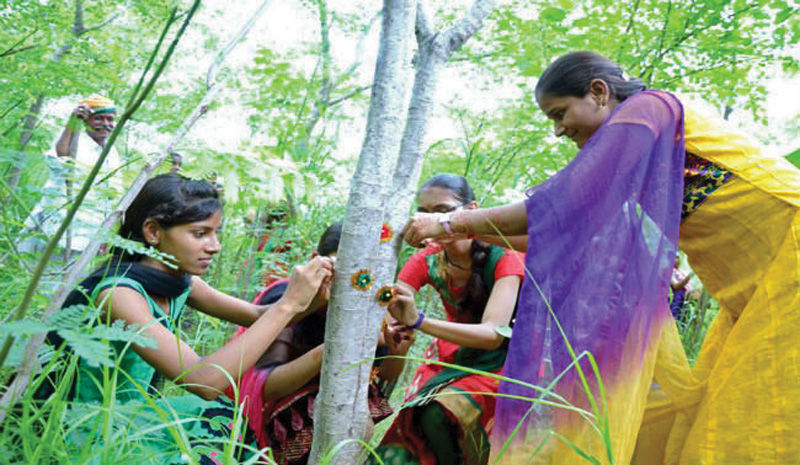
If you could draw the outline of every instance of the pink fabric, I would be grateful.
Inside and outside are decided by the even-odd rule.
[[[239,393],[239,404],[243,406],[243,413],[247,417],[249,426],[255,434],[259,445],[266,443],[266,435],[262,427],[263,414],[264,410],[263,387],[272,369],[263,369],[249,368],[242,376],[238,383]],[[288,278],[272,282],[268,287],[257,294],[253,299],[253,303],[258,303],[262,296],[269,292],[272,287],[281,283],[288,281]],[[235,399],[235,394],[233,386],[229,385],[224,394],[231,399]],[[239,327],[231,340],[233,340],[243,334],[249,328]]]
[[[242,377],[239,388],[240,392],[240,396],[239,403],[243,405],[243,413],[247,417],[249,426],[255,434],[259,445],[265,443],[266,439],[266,435],[262,426],[264,406],[263,393],[263,387],[272,369],[249,369]]]

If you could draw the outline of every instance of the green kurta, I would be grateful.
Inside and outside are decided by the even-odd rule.
[[[237,458],[224,458],[223,450],[227,443],[230,449],[239,449],[230,446],[241,440],[246,430],[246,421],[236,414],[235,405],[223,396],[220,400],[206,401],[195,395],[163,396],[153,385],[156,369],[139,356],[127,342],[110,341],[117,363],[114,367],[93,367],[80,359],[76,383],[74,412],[95,417],[72,432],[69,442],[78,445],[91,441],[97,453],[91,463],[105,463],[111,458],[128,463],[189,463],[187,456],[192,456],[200,463],[223,463]],[[190,286],[180,295],[169,300],[169,313],[165,312],[145,290],[141,283],[124,276],[113,276],[101,280],[89,294],[93,302],[103,290],[117,286],[133,289],[144,297],[153,316],[175,335],[178,343],[177,326],[190,292]],[[242,430],[242,434],[231,433],[233,428]],[[108,442],[113,442],[115,446],[109,447]],[[114,393],[107,397],[104,392]]]

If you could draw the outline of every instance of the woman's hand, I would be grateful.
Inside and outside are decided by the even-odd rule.
[[[400,235],[413,247],[423,247],[425,239],[434,239],[448,235],[440,221],[442,220],[445,214],[437,213],[417,213],[406,223]]]
[[[333,280],[333,276],[331,275],[323,280],[308,309],[315,311],[327,305],[330,299],[331,288]],[[335,258],[330,258],[333,262],[335,272]]]
[[[415,334],[414,330],[409,329],[390,316],[386,316],[386,321],[382,328],[382,334],[385,345],[387,347],[389,355],[406,355],[411,346],[415,340]]]
[[[394,287],[395,294],[389,305],[389,311],[392,316],[405,326],[413,326],[417,321],[419,317],[415,304],[415,291],[406,285],[398,282]]]
[[[330,280],[334,270],[334,259],[327,257],[315,257],[308,264],[295,267],[292,274],[291,280],[281,300],[290,305],[295,313],[300,313],[307,309],[318,294],[322,285],[325,280]]]

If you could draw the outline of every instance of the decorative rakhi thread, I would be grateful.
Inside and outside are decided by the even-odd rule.
[[[376,299],[381,306],[388,306],[392,300],[394,296],[394,289],[390,286],[386,285],[381,287],[378,291],[376,295]]]
[[[351,284],[353,288],[357,290],[364,291],[368,290],[372,287],[373,281],[372,277],[368,269],[361,269],[352,275],[351,280]]]

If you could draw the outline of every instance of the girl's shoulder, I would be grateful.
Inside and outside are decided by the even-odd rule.
[[[501,248],[502,252],[495,266],[494,275],[496,280],[506,276],[524,276],[525,272],[524,264],[525,260],[525,254],[520,252],[514,251],[509,249]]]
[[[141,294],[147,300],[152,300],[142,284],[136,280],[126,276],[109,276],[100,280],[91,291],[91,296],[92,300],[96,299],[101,292],[110,288],[113,291],[118,288],[126,288],[131,289]]]

